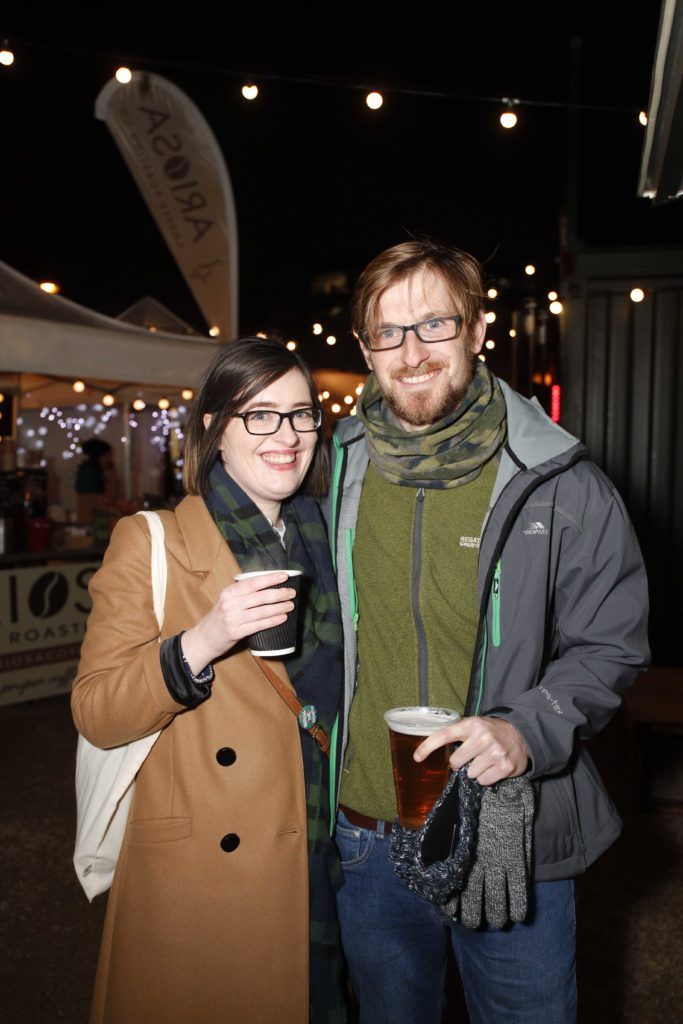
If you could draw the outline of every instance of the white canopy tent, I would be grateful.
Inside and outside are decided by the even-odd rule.
[[[60,296],[47,294],[33,281],[0,261],[0,372],[40,374],[44,376],[93,378],[130,384],[184,387],[195,385],[203,369],[215,350],[216,342],[198,335],[174,335],[159,331],[152,331],[102,315]]]

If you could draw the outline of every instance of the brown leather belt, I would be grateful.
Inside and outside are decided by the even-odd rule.
[[[339,804],[339,808],[344,814],[351,824],[369,831],[378,832],[382,835],[387,836],[391,831],[393,822],[378,820],[364,815],[344,805]]]

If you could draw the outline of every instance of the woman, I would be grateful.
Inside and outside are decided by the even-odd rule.
[[[294,688],[302,704],[313,704],[328,735],[335,717],[341,689],[341,632],[338,601],[323,525],[313,496],[323,489],[325,470],[315,383],[301,359],[272,340],[242,338],[221,348],[204,375],[186,430],[185,483],[188,494],[174,513],[162,513],[168,568],[167,598],[161,639],[152,604],[149,533],[143,517],[130,516],[117,524],[102,566],[90,583],[93,604],[71,701],[78,730],[96,746],[111,747],[162,730],[138,775],[128,826],[109,899],[90,1021],[109,1024],[291,1022],[343,1020],[334,900],[339,871],[329,832],[328,758],[267,680],[243,642],[251,633],[283,622],[294,607],[295,590],[271,588],[288,579],[282,567],[302,570],[297,651],[272,667]],[[234,582],[237,573],[272,568],[273,575]]]

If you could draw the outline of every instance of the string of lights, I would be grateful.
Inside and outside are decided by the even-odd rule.
[[[115,68],[115,76],[122,85],[131,81],[136,70],[174,70],[206,76],[216,76],[241,82],[241,94],[245,100],[252,102],[260,95],[259,83],[279,83],[364,93],[366,106],[373,111],[379,111],[384,106],[386,97],[410,96],[424,99],[475,104],[496,105],[502,108],[498,119],[503,128],[510,129],[518,125],[520,108],[543,108],[556,110],[624,114],[635,117],[642,126],[647,126],[647,111],[626,106],[577,102],[539,97],[512,97],[469,92],[464,90],[450,90],[410,86],[398,82],[368,83],[334,76],[266,71],[256,73],[211,62],[138,54],[134,56],[32,40],[6,40],[0,54],[0,66],[11,67],[16,61],[18,52],[42,51],[104,61]]]

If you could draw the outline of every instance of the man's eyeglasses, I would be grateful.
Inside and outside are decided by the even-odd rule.
[[[427,343],[451,340],[459,336],[462,326],[463,320],[462,316],[456,314],[447,316],[435,317],[409,326],[389,325],[384,325],[372,330],[364,329],[359,332],[359,336],[366,348],[373,351],[399,348],[404,342],[408,331],[414,331],[421,341]]]
[[[298,433],[311,432],[316,430],[320,427],[322,420],[322,410],[311,407],[306,407],[287,412],[280,412],[272,410],[261,410],[257,409],[242,413],[234,414],[236,418],[241,418],[248,433],[255,435],[266,435],[278,433],[284,419],[288,420],[292,428]]]

